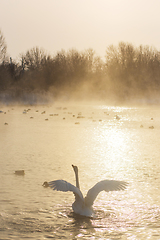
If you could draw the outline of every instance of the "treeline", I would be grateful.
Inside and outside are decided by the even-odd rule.
[[[0,48],[0,97],[3,101],[7,99],[24,101],[29,95],[32,99],[34,95],[41,96],[49,96],[54,99],[60,98],[67,99],[100,99],[113,100],[121,102],[125,101],[146,99],[147,100],[159,100],[160,88],[160,52],[155,49],[148,46],[143,46],[135,47],[131,44],[122,42],[117,46],[109,46],[106,51],[106,55],[103,61],[91,48],[81,52],[74,49],[72,49],[66,52],[62,50],[53,56],[47,54],[44,50],[37,47],[28,50],[25,54],[21,54],[18,62],[13,61],[12,59],[7,57],[6,46],[3,38],[0,38],[1,43]]]

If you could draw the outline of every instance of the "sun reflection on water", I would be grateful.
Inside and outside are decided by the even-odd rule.
[[[59,116],[54,117],[49,115],[52,111],[57,113],[57,109],[52,109],[46,110],[46,115],[49,120],[45,121],[46,117],[32,110],[34,118],[32,120],[25,114],[20,114],[18,110],[14,120],[11,113],[9,125],[4,127],[3,138],[1,150],[1,157],[6,161],[1,161],[1,179],[6,181],[1,187],[1,229],[12,236],[20,236],[37,239],[43,238],[66,239],[77,239],[75,238],[94,239],[159,239],[160,206],[159,205],[160,200],[159,187],[159,137],[159,124],[160,114],[158,108],[155,113],[151,108],[144,110],[132,108],[110,107],[88,109],[81,113],[86,117],[78,119],[80,124],[75,124],[75,118],[59,109]],[[79,168],[80,183],[81,189],[84,194],[100,180],[109,179],[122,180],[129,183],[126,190],[122,191],[108,192],[101,192],[98,196],[93,207],[97,215],[96,219],[80,219],[73,216],[72,207],[71,207],[75,197],[69,192],[64,194],[59,192],[54,192],[47,188],[42,188],[42,183],[47,180],[64,179],[75,185],[75,179],[71,168],[71,164],[76,164]],[[12,173],[17,169],[21,169],[22,163],[26,173],[24,177],[20,178]],[[151,118],[156,119],[154,123],[154,130],[149,129]],[[76,115],[75,109],[67,109],[71,112]],[[9,113],[3,116],[9,118]],[[142,123],[144,128],[139,128]],[[46,129],[42,133],[41,129]],[[3,172],[4,166],[6,170]],[[115,117],[118,115],[119,119]]]
[[[121,172],[122,172],[124,177],[125,170],[126,168],[126,172],[129,165],[132,165],[132,161],[130,159],[130,155],[132,155],[133,144],[132,137],[129,130],[127,129],[118,127],[114,125],[115,126],[109,126],[106,124],[101,128],[97,127],[94,134],[95,141],[97,141],[96,150],[97,154],[101,160],[100,159],[99,165],[103,165],[103,169],[107,170],[110,174],[112,176]]]

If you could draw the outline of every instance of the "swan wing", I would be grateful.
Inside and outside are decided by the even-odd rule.
[[[114,191],[124,190],[128,184],[129,183],[123,182],[125,181],[108,180],[103,180],[99,182],[92,187],[88,192],[85,198],[85,204],[88,206],[92,206],[94,202],[94,201],[99,193],[102,191],[107,191],[105,192]]]
[[[66,192],[69,191],[73,192],[76,198],[79,197],[83,202],[84,200],[82,193],[79,188],[76,187],[70,183],[64,180],[54,180],[56,181],[52,181],[48,183],[50,187],[54,190]]]

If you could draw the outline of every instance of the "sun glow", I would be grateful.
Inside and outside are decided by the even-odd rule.
[[[107,172],[109,172],[112,177],[117,174],[119,175],[121,171],[120,170],[120,169],[127,168],[129,157],[132,150],[132,142],[130,133],[129,129],[127,129],[123,126],[123,122],[121,119],[118,123],[116,119],[106,122],[102,128],[97,127],[96,131],[95,132],[95,139],[97,142],[97,150],[96,150],[98,157],[100,154],[101,163],[99,164],[103,165],[104,171],[105,173],[107,168]]]

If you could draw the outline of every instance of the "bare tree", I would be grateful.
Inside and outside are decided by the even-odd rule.
[[[0,29],[0,64],[2,64],[5,60],[6,58],[7,46],[5,42],[5,39]]]
[[[30,69],[32,70],[37,69],[46,63],[46,62],[50,57],[50,56],[46,54],[44,50],[37,47],[33,48],[27,51],[24,55],[22,53],[21,58],[23,63],[23,67],[25,66],[26,69]]]

